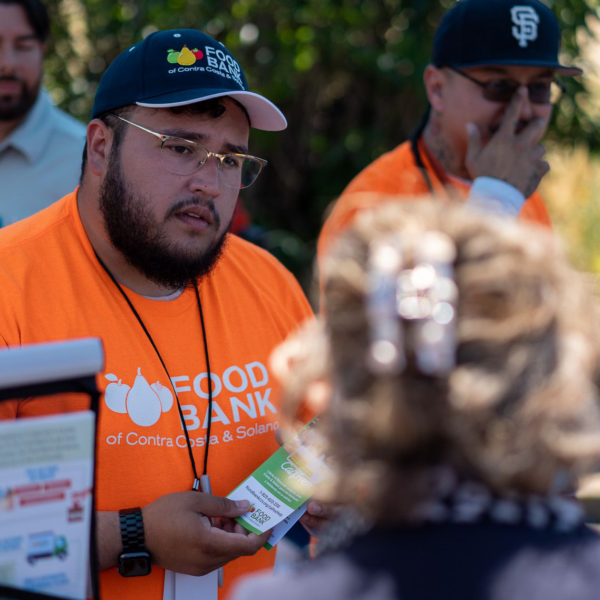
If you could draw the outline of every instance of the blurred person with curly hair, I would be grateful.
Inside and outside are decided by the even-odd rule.
[[[323,415],[320,423],[335,473],[321,492],[321,499],[352,507],[323,535],[317,562],[296,573],[249,580],[240,586],[234,600],[253,598],[391,600],[588,600],[597,596],[600,588],[600,539],[583,524],[583,509],[569,496],[580,476],[594,469],[600,455],[600,413],[595,382],[599,353],[593,307],[580,276],[569,267],[556,241],[543,231],[471,213],[463,208],[424,202],[384,204],[378,210],[364,211],[331,249],[323,264],[325,318],[310,324],[279,348],[272,360],[287,392],[289,418],[308,402]]]

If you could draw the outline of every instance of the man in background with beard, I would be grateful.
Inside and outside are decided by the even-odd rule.
[[[269,536],[249,534],[230,519],[247,512],[250,504],[224,498],[278,448],[273,432],[279,425],[278,386],[271,376],[268,359],[272,350],[312,312],[295,278],[271,254],[227,232],[240,190],[251,185],[267,162],[248,153],[249,127],[272,131],[285,129],[287,120],[270,101],[250,91],[238,62],[223,45],[197,30],[182,29],[153,33],[118,56],[101,79],[88,129],[81,187],[34,216],[0,231],[0,285],[3,309],[0,313],[0,345],[8,346],[90,336],[102,338],[107,363],[99,381],[102,390],[97,447],[97,498],[101,597],[105,598],[158,600],[179,588],[183,576],[208,574],[209,580],[199,579],[197,593],[207,600],[223,598],[229,585],[241,574],[272,566],[275,556],[261,548]],[[0,403],[0,418],[9,419],[78,409],[77,399],[58,397]],[[224,588],[218,592],[213,573],[224,565]],[[210,491],[203,474],[211,476],[213,495],[190,490]]]
[[[74,188],[80,176],[80,158],[85,139],[85,126],[53,105],[47,93],[40,88],[43,71],[42,64],[49,32],[49,22],[47,10],[39,0],[0,0],[0,183],[0,226],[4,226],[29,216],[46,207]]]

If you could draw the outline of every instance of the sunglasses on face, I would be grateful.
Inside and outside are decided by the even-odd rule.
[[[519,87],[524,84],[512,79],[504,78],[493,79],[485,82],[476,79],[464,72],[451,67],[449,69],[481,87],[483,96],[487,100],[494,102],[503,103],[509,102]],[[538,81],[526,84],[529,96],[529,101],[534,104],[546,105],[555,103],[561,95],[566,89],[562,83],[554,79],[545,81]]]

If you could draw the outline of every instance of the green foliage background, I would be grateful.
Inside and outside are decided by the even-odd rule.
[[[305,283],[324,212],[355,174],[375,158],[404,140],[419,120],[426,104],[420,78],[430,56],[433,33],[442,13],[453,3],[447,0],[150,0],[144,2],[95,0],[47,0],[53,20],[53,38],[46,66],[46,84],[61,107],[87,122],[96,87],[104,69],[118,53],[154,30],[186,27],[202,29],[226,45],[244,67],[251,88],[275,102],[288,118],[289,128],[283,133],[252,132],[251,152],[269,160],[269,166],[254,186],[244,192],[244,199],[256,222],[268,229],[267,244]],[[555,111],[550,137],[562,146],[576,142],[586,144],[594,151],[600,148],[595,124],[577,107],[585,101],[586,91],[581,81],[567,80],[569,92]],[[549,3],[562,23],[564,60],[577,58],[591,18],[597,14],[600,0],[554,0]]]

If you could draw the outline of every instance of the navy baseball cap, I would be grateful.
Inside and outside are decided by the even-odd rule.
[[[532,66],[552,69],[561,75],[574,76],[583,74],[581,69],[560,64],[558,58],[560,47],[560,29],[556,18],[551,9],[538,0],[459,0],[442,18],[434,37],[432,63],[439,67],[447,66],[458,68],[481,66]]]
[[[189,29],[179,29],[155,32],[123,52],[113,61],[102,77],[95,98],[92,114],[92,119],[102,114],[126,105],[135,105],[157,108],[181,106],[228,95],[243,105],[249,115],[251,126],[260,130],[277,131],[287,128],[287,122],[281,111],[271,102],[259,94],[249,91],[245,75],[237,61],[224,45],[200,31]]]

